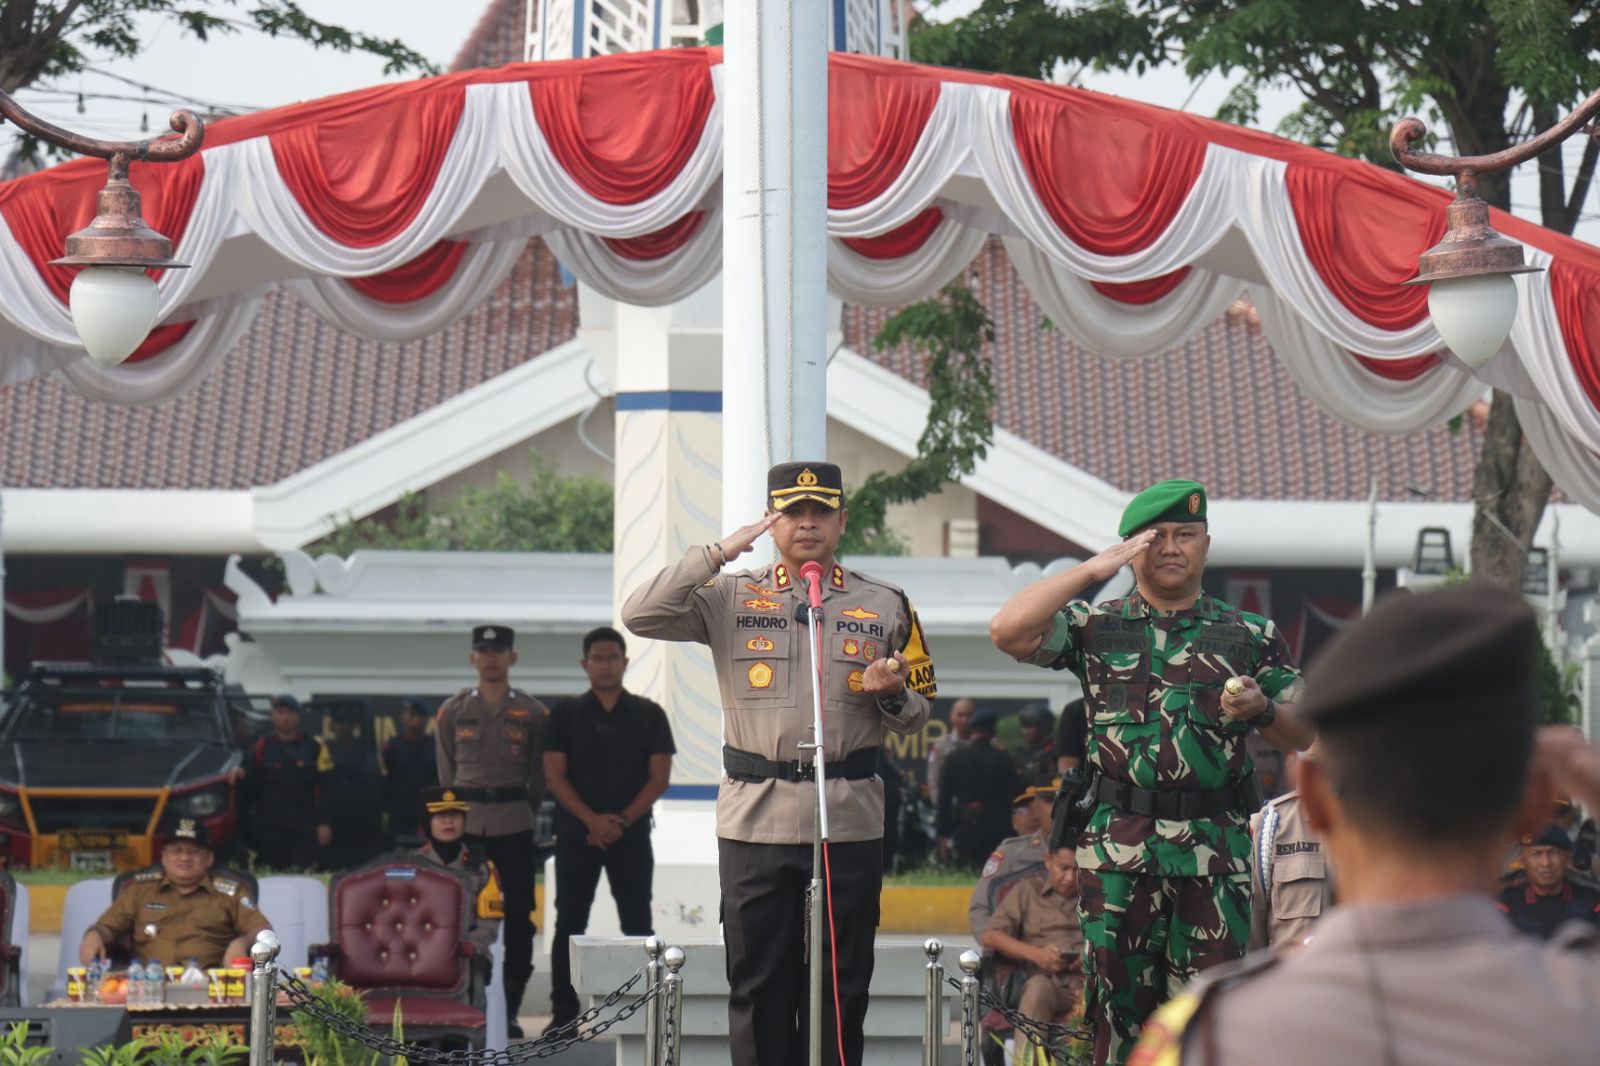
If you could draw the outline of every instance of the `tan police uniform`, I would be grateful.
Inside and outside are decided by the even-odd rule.
[[[464,875],[468,878],[473,899],[467,935],[467,939],[485,950],[492,945],[498,933],[500,922],[504,916],[502,895],[495,866],[486,860],[480,862],[464,847],[458,852],[454,860],[446,861],[435,851],[431,843],[425,843],[413,852],[418,858]]]
[[[436,722],[436,758],[439,782],[470,803],[465,830],[474,851],[495,865],[504,899],[505,983],[508,1017],[515,1019],[533,969],[533,938],[535,931],[531,916],[537,860],[533,833],[537,810],[545,795],[541,749],[542,727],[548,712],[544,704],[518,689],[510,688],[504,702],[497,706],[485,698],[477,687],[459,692],[439,707]],[[471,645],[477,651],[491,646],[511,650],[515,634],[508,626],[482,625],[473,628]]]
[[[1333,905],[1333,883],[1322,843],[1305,821],[1297,792],[1290,792],[1271,801],[1251,819],[1252,859],[1252,899],[1249,950],[1300,944],[1311,934],[1314,923]]]
[[[240,935],[250,939],[272,926],[249,896],[245,882],[219,875],[206,875],[192,891],[182,893],[161,870],[155,869],[136,874],[92,927],[108,947],[127,935],[136,957],[168,965],[182,965],[192,956],[204,967],[225,965],[225,948]]]
[[[721,905],[727,963],[730,1054],[735,1066],[763,1066],[806,1059],[805,900],[812,873],[816,785],[811,755],[799,746],[812,740],[814,661],[803,576],[780,564],[734,573],[722,573],[720,554],[709,546],[695,547],[629,596],[620,613],[625,624],[639,636],[707,644],[711,650],[723,708],[724,770],[716,805]],[[908,735],[923,729],[934,690],[933,668],[912,606],[899,588],[831,563],[822,575],[822,659],[829,835],[827,876],[833,921],[829,931],[841,1009],[834,1019],[833,996],[827,996],[826,1046],[842,1044],[848,1066],[860,1064],[882,878],[883,784],[876,776],[885,729]],[[767,508],[780,512],[807,501],[802,513],[843,509],[842,475],[835,464],[784,463],[769,470]],[[863,689],[868,665],[902,651],[908,660],[905,692],[881,701]]]
[[[1600,1050],[1600,931],[1581,925],[1565,926],[1552,943],[1519,935],[1486,895],[1470,894],[1422,902],[1343,904],[1321,920],[1309,945],[1288,955],[1259,952],[1238,963],[1210,971],[1151,1020],[1129,1066],[1315,1066],[1396,1063],[1406,1066],[1502,1066],[1506,1064],[1595,1062]]]
[[[1023,836],[1010,837],[1000,843],[982,868],[980,878],[973,890],[967,914],[970,930],[974,939],[980,943],[984,932],[995,909],[995,897],[1000,886],[1018,878],[1043,878],[1045,874],[1044,862],[1046,850],[1042,832]]]
[[[990,919],[986,928],[1000,932],[1033,946],[1048,946],[1077,956],[1070,970],[1057,974],[1049,974],[1030,963],[1018,1010],[1024,1016],[1047,1023],[1072,1010],[1082,999],[1084,976],[1082,971],[1083,935],[1078,913],[1078,896],[1063,896],[1045,878],[1029,879],[1008,893]]]

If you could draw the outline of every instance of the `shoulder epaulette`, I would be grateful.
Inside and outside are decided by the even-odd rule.
[[[241,883],[228,878],[212,876],[212,887],[224,896],[233,897],[241,890]]]
[[[159,881],[164,874],[163,869],[155,869],[142,871],[134,875],[133,882],[150,882]]]

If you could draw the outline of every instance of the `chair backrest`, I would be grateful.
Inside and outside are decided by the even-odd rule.
[[[64,998],[67,968],[78,965],[78,947],[85,933],[106,910],[112,901],[112,878],[96,878],[79,881],[69,886],[64,900],[58,955],[58,964],[55,982],[51,987],[48,999]]]
[[[434,992],[440,994],[457,994],[465,988],[469,974],[462,948],[468,923],[469,887],[465,878],[431,864],[391,856],[337,876],[330,886],[331,928],[339,950],[334,969],[336,977],[359,988]]]
[[[260,882],[260,896],[257,902],[262,913],[271,924],[280,941],[279,965],[287,967],[302,967],[310,964],[309,949],[311,945],[327,943],[327,913],[326,890],[321,881],[315,877],[286,875],[264,877]]]

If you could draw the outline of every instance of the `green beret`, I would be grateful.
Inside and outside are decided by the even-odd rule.
[[[1160,522],[1193,522],[1206,520],[1207,497],[1204,486],[1192,480],[1174,479],[1156,483],[1134,496],[1125,508],[1118,529],[1118,536],[1126,537],[1152,524]]]

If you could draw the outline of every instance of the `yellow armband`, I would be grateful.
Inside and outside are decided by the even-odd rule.
[[[497,872],[492,863],[486,862],[486,879],[477,896],[476,905],[476,915],[481,920],[499,920],[504,918],[504,905]]]

